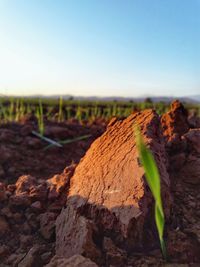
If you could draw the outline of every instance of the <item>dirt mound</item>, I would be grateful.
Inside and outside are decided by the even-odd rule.
[[[172,145],[177,148],[178,150],[181,143],[181,136],[189,130],[188,116],[188,112],[187,111],[182,104],[177,100],[173,102],[172,102],[170,111],[161,116],[161,121],[164,135],[166,140],[169,147]]]
[[[139,251],[143,249],[149,250],[159,245],[154,242],[155,230],[153,226],[153,219],[152,210],[153,200],[144,178],[144,171],[140,164],[134,136],[133,125],[137,124],[141,127],[144,138],[155,156],[160,171],[162,183],[164,205],[167,219],[169,216],[170,205],[169,178],[166,169],[166,158],[164,144],[159,127],[159,118],[157,114],[151,110],[147,110],[143,112],[131,115],[126,120],[111,122],[104,134],[95,141],[77,167],[73,176],[70,181],[70,186],[67,203],[67,208],[63,210],[56,223],[56,254],[63,256],[70,256],[81,253],[89,257],[98,263],[103,264],[103,259],[101,247],[104,242],[104,238],[109,238],[115,247],[123,249],[125,254],[132,251]],[[120,264],[126,264],[119,257]],[[105,257],[108,257],[110,250],[108,250]],[[96,243],[93,238],[95,235]]]
[[[181,135],[185,133],[189,130],[189,126],[187,118],[188,114],[187,110],[186,110],[182,104],[182,103],[177,100],[173,102],[172,102],[170,111],[163,115],[161,119],[162,127],[163,125],[164,135],[169,138],[173,136],[175,134]]]

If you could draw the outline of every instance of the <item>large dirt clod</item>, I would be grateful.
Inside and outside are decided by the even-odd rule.
[[[147,110],[143,112],[133,114],[126,119],[113,122],[109,124],[105,133],[95,141],[77,167],[74,174],[71,178],[66,210],[61,213],[57,220],[56,235],[56,251],[58,255],[64,256],[67,251],[69,257],[75,254],[85,254],[92,259],[93,253],[91,246],[101,247],[103,242],[103,237],[106,236],[110,237],[116,245],[130,251],[142,247],[155,246],[152,236],[154,233],[152,206],[153,206],[153,199],[144,178],[144,171],[139,161],[139,157],[135,142],[133,125],[137,124],[140,128],[145,141],[148,145],[153,153],[157,162],[160,173],[163,192],[163,199],[166,216],[168,219],[170,207],[169,178],[166,169],[167,162],[162,135],[159,126],[159,117],[153,110]],[[88,240],[88,231],[94,231],[91,226],[93,223],[97,228],[98,233],[89,234],[90,238],[87,247],[83,240]],[[98,262],[98,256],[94,261]]]

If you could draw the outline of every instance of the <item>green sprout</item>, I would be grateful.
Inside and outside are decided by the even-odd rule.
[[[68,144],[80,141],[86,139],[87,139],[92,136],[89,134],[87,135],[79,136],[72,139],[68,139],[59,141],[57,142],[62,145],[67,144]],[[53,147],[53,144],[51,144],[47,146],[43,149],[46,150],[50,148]]]
[[[161,194],[160,177],[156,162],[151,152],[147,147],[145,144],[141,134],[138,128],[135,131],[136,140],[136,144],[138,149],[141,162],[144,168],[145,174],[146,179],[153,196],[155,201],[155,220],[158,233],[161,247],[161,249],[164,259],[168,258],[167,257],[165,242],[163,237],[165,220],[164,215],[162,203]]]
[[[9,120],[9,122],[12,122],[14,119],[14,106],[15,102],[14,104],[14,98],[10,98],[10,102],[9,100],[10,104],[8,109],[10,110],[8,110],[9,114],[8,116]]]
[[[22,97],[20,100],[20,118],[24,117],[25,115],[25,111],[24,100]]]
[[[44,128],[43,113],[43,106],[40,98],[39,102],[39,106],[36,111],[36,115],[38,122],[38,126],[39,132],[43,137],[44,133]]]
[[[3,122],[7,122],[8,116],[6,111],[6,107],[5,109],[2,99],[0,99],[0,104],[1,118]]]
[[[78,105],[76,112],[76,116],[75,116],[78,121],[81,122],[82,118],[82,109],[80,105]]]
[[[16,99],[15,112],[15,121],[18,122],[20,118],[20,100],[18,99]]]
[[[63,120],[63,100],[62,96],[60,96],[59,103],[59,111],[58,118],[58,122],[62,122]]]

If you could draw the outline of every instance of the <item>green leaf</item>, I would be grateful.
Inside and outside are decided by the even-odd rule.
[[[82,136],[76,137],[72,139],[69,139],[58,141],[58,143],[63,144],[69,144],[71,143],[80,141],[88,138],[92,136],[90,135],[84,135]],[[54,146],[55,145],[51,144],[47,146],[43,149],[46,150]]]
[[[158,233],[160,241],[162,253],[164,258],[166,259],[166,252],[165,243],[163,238],[164,226],[165,222],[163,209],[161,195],[160,177],[156,162],[151,152],[147,147],[144,142],[139,129],[135,127],[135,131],[136,143],[139,153],[140,159],[144,169],[147,182],[151,191],[155,201],[155,220]]]

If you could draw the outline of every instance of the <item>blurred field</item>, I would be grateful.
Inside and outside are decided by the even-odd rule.
[[[156,110],[158,114],[162,114],[168,110],[170,106],[170,103],[160,102],[156,103],[152,102],[152,100],[148,98],[143,102],[137,102],[131,101],[127,102],[115,101],[86,101],[84,100],[80,101],[71,99],[67,100],[62,99],[61,97],[56,99],[49,98],[16,98],[0,97],[0,123],[12,122],[16,122],[20,121],[23,117],[29,114],[35,115],[39,120],[43,119],[50,121],[55,121],[60,122],[72,119],[77,119],[80,123],[84,121],[92,122],[98,119],[110,120],[114,116],[123,118],[128,116],[133,112],[143,110],[148,108],[152,108]],[[193,113],[196,115],[200,116],[200,104],[193,104],[183,103],[189,112]]]

